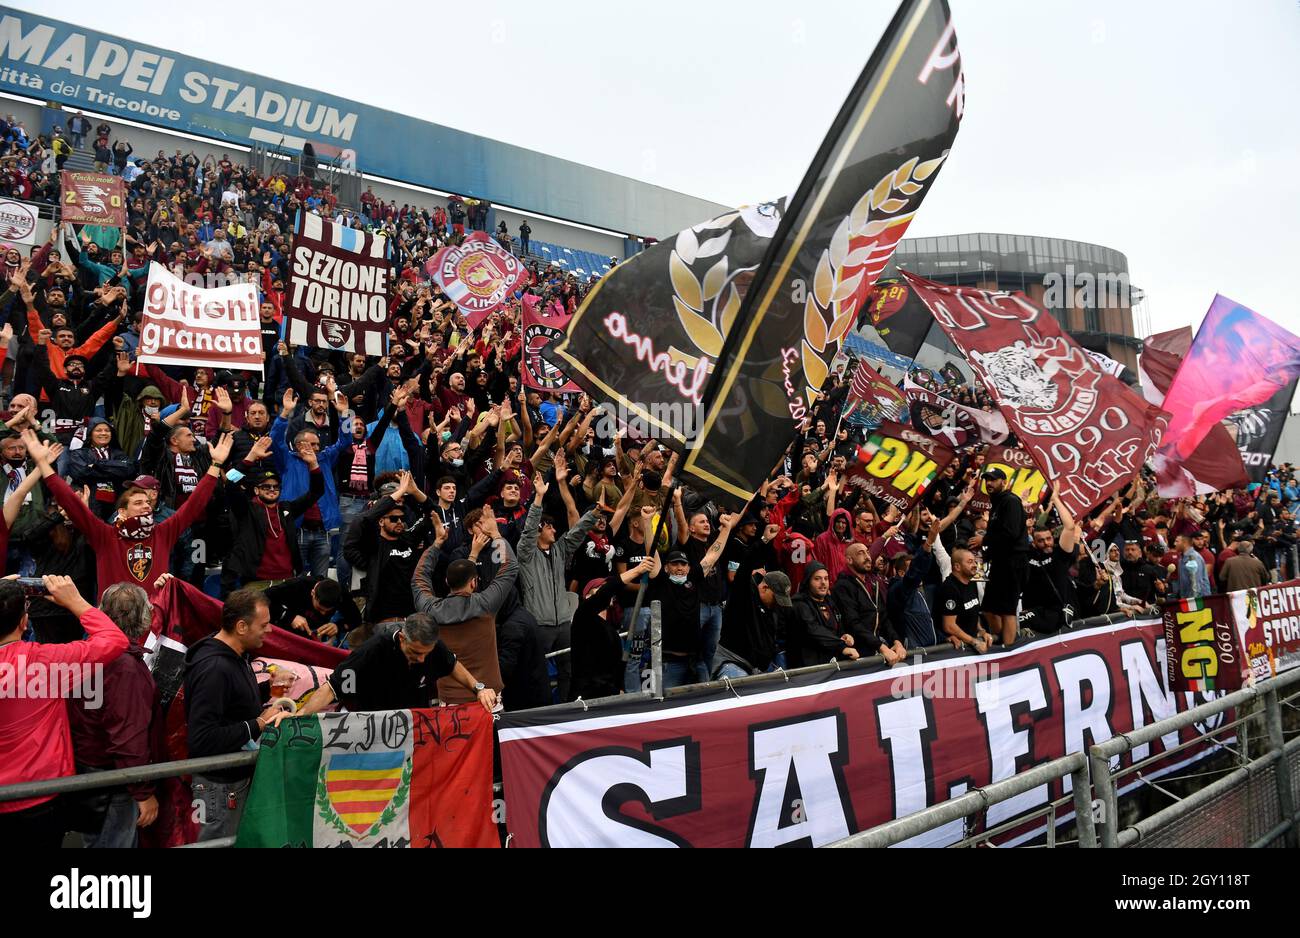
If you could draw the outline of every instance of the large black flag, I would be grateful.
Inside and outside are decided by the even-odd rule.
[[[1234,413],[1224,421],[1235,429],[1236,442],[1249,478],[1252,482],[1263,482],[1272,462],[1297,389],[1297,381],[1292,381],[1263,403]]]
[[[730,330],[703,396],[704,424],[687,453],[682,470],[693,483],[735,502],[747,500],[781,456],[797,421],[803,419],[827,376],[828,362],[857,320],[862,307],[948,155],[964,108],[964,80],[956,37],[945,0],[904,0],[841,110],[786,212]]]
[[[933,316],[903,279],[880,280],[870,291],[859,318],[859,327],[870,325],[875,328],[881,339],[891,351],[906,358],[915,359],[934,324]]]
[[[736,210],[701,223],[655,245],[613,270],[592,289],[568,324],[565,337],[543,353],[598,401],[613,406],[619,419],[633,435],[662,438],[680,450],[700,427],[702,397],[708,376],[779,223],[784,200]]]

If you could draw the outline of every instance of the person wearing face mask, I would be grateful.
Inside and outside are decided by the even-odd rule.
[[[107,521],[113,513],[120,492],[135,474],[134,462],[128,459],[123,451],[115,445],[112,425],[103,419],[94,416],[90,420],[86,443],[82,447],[70,453],[68,467],[70,481],[75,487],[87,486],[90,490],[90,505],[98,517]]]
[[[102,590],[112,583],[129,582],[152,590],[161,573],[168,572],[168,559],[181,534],[205,513],[230,449],[230,437],[226,435],[210,449],[212,462],[192,494],[176,513],[161,523],[156,523],[149,494],[140,489],[130,488],[119,498],[117,515],[111,524],[100,520],[62,478],[57,477],[50,463],[48,448],[28,430],[23,436],[29,452],[38,463],[46,485],[56,501],[68,513],[77,529],[86,537],[96,560],[98,588]]]
[[[302,571],[303,565],[295,533],[295,522],[324,494],[325,482],[314,452],[306,452],[304,459],[309,471],[308,490],[292,500],[281,500],[281,478],[274,470],[261,470],[252,468],[271,454],[270,436],[262,436],[246,455],[252,459],[236,464],[245,474],[238,484],[244,497],[233,492],[229,499],[234,537],[230,552],[223,565],[221,586],[223,595],[241,587],[253,585],[260,588],[290,579]]]

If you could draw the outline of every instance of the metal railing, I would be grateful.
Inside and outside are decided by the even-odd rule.
[[[970,791],[944,802],[855,834],[827,846],[835,848],[876,848],[896,845],[955,821],[986,815],[989,808],[1065,776],[1071,777],[1079,847],[1095,847],[1093,832],[1087,760],[1083,753],[1073,753],[1034,767],[1009,778]],[[985,831],[970,841],[979,842],[1034,821],[1039,816],[1046,815],[1048,837],[1054,839],[1058,802],[1050,802],[1039,810],[1023,815]]]
[[[1131,847],[1240,789],[1243,785],[1268,773],[1273,773],[1279,818],[1264,836],[1255,839],[1251,845],[1262,846],[1285,836],[1289,846],[1297,846],[1297,821],[1295,789],[1291,773],[1292,754],[1300,753],[1300,737],[1286,743],[1281,712],[1282,694],[1291,691],[1286,703],[1300,696],[1300,668],[1125,734],[1120,734],[1089,749],[1090,773],[1098,801],[1097,827],[1102,847]],[[1241,746],[1242,765],[1227,775],[1145,818],[1120,828],[1117,779],[1134,773],[1141,780],[1141,770],[1153,762],[1246,725],[1262,716],[1269,748],[1260,758],[1250,759],[1245,746]],[[1202,733],[1197,738],[1113,772],[1111,761],[1161,737],[1257,701],[1261,705],[1256,711]]]

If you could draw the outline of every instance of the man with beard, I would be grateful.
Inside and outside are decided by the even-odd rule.
[[[936,609],[944,637],[957,649],[967,646],[982,654],[992,646],[993,638],[983,627],[980,621],[980,596],[973,579],[978,575],[979,563],[972,552],[965,548],[957,548],[952,558],[952,571],[942,584],[936,596]]]
[[[77,344],[75,331],[67,326],[65,314],[63,325],[55,325],[52,336],[53,342],[47,345],[48,366],[51,373],[57,378],[65,378],[64,361],[68,356],[79,356],[86,360],[92,359],[116,332],[123,318],[123,313],[119,312],[83,343]],[[23,280],[19,282],[19,294],[27,305],[27,317],[29,334],[39,342],[42,333],[49,333],[36,309],[30,284]],[[108,309],[120,304],[126,295],[125,287],[106,288],[95,305]],[[47,307],[52,312],[64,312],[65,294],[60,290],[51,290],[47,296]],[[87,318],[95,317],[92,306],[92,311],[87,313]]]
[[[1027,533],[1025,508],[1019,497],[1008,488],[1008,480],[1004,471],[994,466],[983,473],[991,505],[987,531],[983,544],[983,555],[991,567],[982,602],[982,610],[995,639],[1000,638],[1004,648],[1014,644],[1017,628],[1017,609],[1027,579],[1030,545]]]
[[[1069,569],[1074,564],[1075,552],[1082,531],[1054,492],[1050,502],[1063,522],[1059,544],[1051,528],[1041,528],[1034,531],[1032,539],[1033,549],[1028,558],[1028,571],[1022,598],[1022,609],[1018,617],[1020,626],[1038,633],[1053,634],[1073,621],[1076,606]],[[1130,540],[1127,545],[1140,560],[1140,543]]]
[[[222,568],[222,593],[227,594],[242,586],[263,586],[292,578],[302,571],[302,562],[295,533],[295,522],[324,494],[325,482],[314,451],[307,451],[303,458],[309,469],[308,490],[293,500],[281,500],[281,479],[276,471],[251,468],[271,456],[271,438],[264,434],[248,453],[246,475],[240,482],[245,498],[235,494],[229,499],[234,537],[230,553]]]
[[[270,471],[275,469],[274,458],[268,441],[267,447],[258,451],[263,455],[250,458],[253,449],[260,440],[269,438],[270,422],[268,409],[262,401],[249,401],[244,417],[242,428],[233,433],[231,463],[239,468],[241,472],[251,475],[258,471]]]
[[[841,623],[839,612],[831,599],[831,581],[826,566],[815,561],[808,565],[801,590],[793,599],[793,609],[786,638],[787,660],[792,669],[824,663],[829,660],[857,660],[861,653],[856,646],[857,638]],[[876,648],[874,644],[867,654],[875,653]]]
[[[345,539],[344,552],[353,568],[364,572],[363,588],[366,599],[364,621],[374,626],[403,620],[416,610],[411,587],[425,542],[428,523],[424,515],[410,525],[403,503],[407,495],[414,495],[416,489],[413,477],[409,472],[401,472],[396,490],[389,495],[382,496],[353,522]],[[442,523],[438,514],[433,513],[436,535],[432,542],[440,551],[446,543],[450,527]]]
[[[838,576],[832,588],[832,598],[841,622],[849,633],[865,637],[860,649],[864,654],[879,653],[886,663],[892,665],[906,660],[906,651],[884,614],[885,596],[868,588],[875,562],[868,547],[860,542],[853,542],[846,550],[847,567]]]
[[[1147,605],[1160,601],[1165,571],[1160,567],[1145,560],[1142,544],[1138,541],[1126,541],[1122,552],[1121,567],[1121,583],[1125,593]]]
[[[85,535],[97,562],[98,587],[102,590],[112,583],[127,582],[151,588],[161,573],[167,572],[168,559],[181,533],[203,516],[216,487],[221,468],[228,457],[231,443],[228,434],[210,448],[212,462],[192,494],[175,514],[156,525],[149,495],[142,489],[130,488],[121,496],[116,520],[110,525],[97,518],[50,465],[48,448],[29,430],[23,436],[29,452],[38,463],[46,485],[55,499],[68,513],[77,529]]]
[[[49,369],[47,347],[43,342],[37,345],[34,364],[38,382],[49,399],[55,417],[49,426],[60,443],[68,447],[73,436],[86,425],[97,400],[108,391],[116,376],[116,366],[113,361],[91,381],[86,378],[87,359],[79,355],[69,355],[64,360],[65,379],[56,378]]]

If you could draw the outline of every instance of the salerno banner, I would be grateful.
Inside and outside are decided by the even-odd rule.
[[[392,270],[387,255],[387,241],[384,237],[334,223],[314,213],[302,211],[298,214],[293,241],[290,280],[284,303],[287,341],[293,345],[380,356],[385,354],[388,323],[388,297],[392,281]]]
[[[1072,516],[1082,517],[1116,491],[1128,485],[1159,444],[1169,415],[1142,399],[1119,380],[1103,372],[1045,309],[1023,294],[993,292],[938,283],[904,272],[906,279],[989,391],[1023,448],[1031,454]]]
[[[861,359],[855,368],[842,415],[843,421],[851,426],[874,430],[884,419],[902,423],[908,420],[908,405],[901,392],[869,364],[865,359]]]
[[[324,714],[286,721],[263,732],[249,797],[236,840],[236,847],[494,847],[500,845],[492,818],[492,718],[478,704],[451,708]]]
[[[918,665],[796,675],[784,683],[696,691],[664,701],[611,702],[582,711],[506,713],[498,732],[512,846],[748,847],[821,846],[1019,773],[1026,769],[1182,712],[1219,695],[1176,693],[1168,686],[1162,624],[1151,618],[1030,639],[1009,651],[978,656],[949,649]],[[1068,775],[989,808],[982,830],[1013,821],[1070,794]],[[1198,743],[1149,765],[1128,788],[1177,770],[1213,752],[1214,744]],[[1119,757],[1124,767],[1192,741],[1201,731],[1187,726]],[[963,820],[911,839],[910,846],[943,846],[964,838]],[[1045,831],[1041,815],[995,838],[1002,845],[1023,844]],[[1057,824],[1069,820],[1073,805],[1058,807]],[[1231,712],[1210,719],[1215,728],[1234,718]]]
[[[837,116],[789,206],[737,315],[704,393],[704,422],[682,464],[682,475],[735,503],[747,501],[778,460],[828,377],[828,363],[857,323],[868,296],[935,181],[957,134],[964,107],[964,73],[955,30],[945,0],[904,0]]]
[[[258,293],[255,284],[244,283],[215,288],[199,288],[182,281],[160,264],[151,261],[145,291],[137,361],[144,363],[262,371],[265,355],[261,337]]]
[[[127,223],[127,213],[123,178],[106,173],[69,171],[60,171],[61,196],[60,201],[61,208],[60,221],[77,224],[93,224],[108,227],[125,227]]]
[[[921,498],[956,455],[954,451],[937,440],[903,425],[885,419],[863,445],[857,449],[856,459],[846,467],[847,482],[875,498],[905,512]]]
[[[466,236],[462,244],[445,247],[426,263],[426,272],[465,315],[469,328],[474,331],[494,311],[500,308],[517,291],[527,283],[530,274],[523,263],[484,232],[475,231]]]

